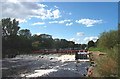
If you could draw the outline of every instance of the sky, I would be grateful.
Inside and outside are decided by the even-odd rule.
[[[16,1],[7,2],[3,2],[2,5],[2,17],[0,17],[1,18],[7,18],[5,17],[15,18],[19,21],[19,25],[21,28],[22,29],[28,29],[31,31],[32,35],[37,34],[47,34],[52,35],[53,38],[66,39],[70,41],[75,41],[73,42],[82,44],[86,43],[86,44],[91,40],[96,41],[99,37],[102,32],[107,32],[111,30],[117,30],[118,20],[118,3],[116,2],[20,2],[16,0]]]

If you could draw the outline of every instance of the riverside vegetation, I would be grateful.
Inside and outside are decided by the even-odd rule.
[[[97,76],[102,77],[118,77],[119,70],[118,69],[118,63],[119,59],[118,56],[119,56],[118,54],[120,46],[120,41],[118,37],[120,37],[117,35],[120,35],[120,30],[112,30],[108,32],[105,32],[101,33],[101,34],[98,41],[94,44],[94,46],[89,47],[89,51],[91,51],[95,53],[98,53],[98,51],[106,54],[103,56],[101,56],[95,59],[95,61],[97,64],[97,66],[95,68],[95,73],[97,73]],[[119,28],[120,26],[120,25],[118,26]]]

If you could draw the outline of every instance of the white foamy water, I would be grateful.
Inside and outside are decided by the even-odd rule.
[[[58,70],[54,69],[48,69],[44,70],[35,70],[33,74],[21,74],[21,77],[40,77],[40,76],[48,74],[52,72],[56,72]]]
[[[60,60],[62,62],[70,61],[74,61],[75,59],[75,55],[62,55],[56,59]]]
[[[20,55],[13,59],[26,59],[30,60],[39,59],[41,57],[43,57],[45,59],[51,59],[52,58],[51,62],[52,61],[59,61],[63,62],[70,61],[75,61],[75,55],[64,55],[54,54],[51,54],[47,55]]]

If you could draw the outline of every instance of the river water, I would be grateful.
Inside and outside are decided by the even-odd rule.
[[[74,55],[67,55],[51,54],[45,55],[39,54],[35,55],[37,54],[33,54],[31,55],[19,55],[14,58],[6,58],[2,60],[2,69],[1,67],[2,73],[2,77],[83,77],[85,73],[86,74],[87,74],[87,70],[86,70],[90,65],[90,63],[88,62],[81,62],[79,63],[75,62],[75,60]],[[63,61],[64,59],[64,63]]]

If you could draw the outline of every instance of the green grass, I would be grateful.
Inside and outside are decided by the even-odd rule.
[[[105,49],[96,47],[91,47],[87,50],[92,51],[98,51],[102,52],[106,50]]]

